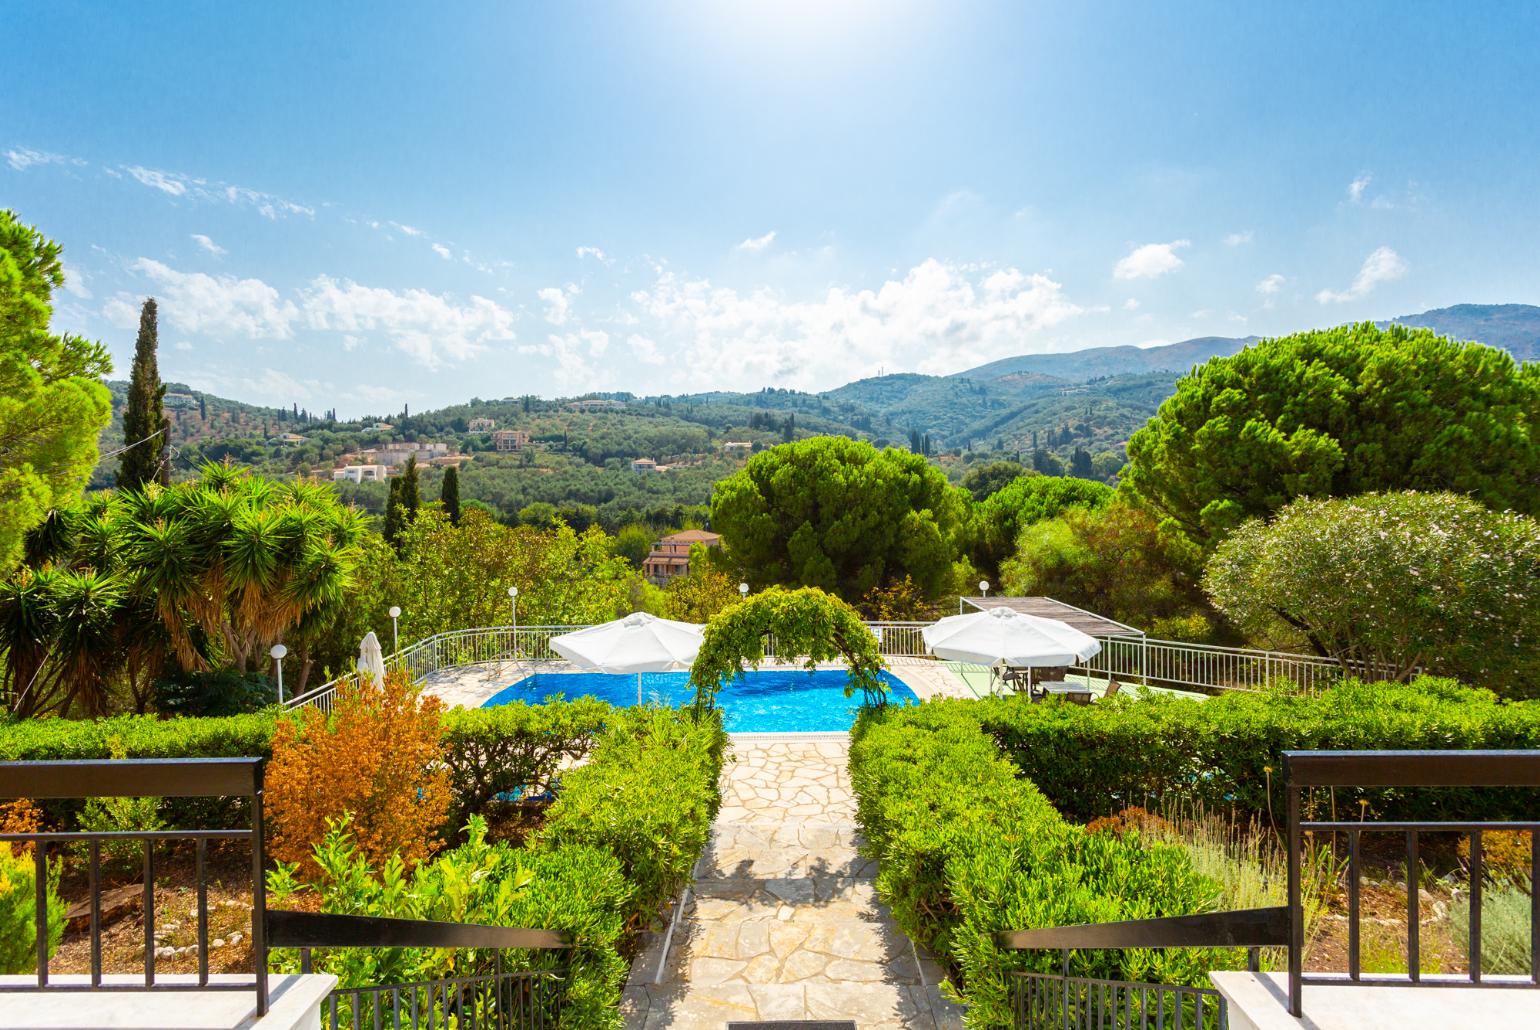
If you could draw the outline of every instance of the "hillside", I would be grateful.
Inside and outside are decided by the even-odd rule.
[[[1129,436],[1153,415],[1183,373],[1212,357],[1234,353],[1254,339],[1205,337],[1158,347],[1101,347],[1069,354],[1021,355],[944,377],[904,373],[864,379],[817,394],[781,389],[640,398],[626,393],[553,400],[525,397],[470,401],[432,411],[388,416],[389,427],[377,428],[375,418],[340,423],[300,410],[258,407],[168,384],[180,407],[170,407],[175,475],[187,475],[204,460],[231,460],[271,472],[325,476],[363,449],[407,441],[438,442],[469,459],[462,469],[462,496],[490,504],[509,520],[531,505],[564,506],[570,522],[618,524],[637,517],[678,522],[686,510],[708,504],[712,483],[743,463],[748,453],[723,449],[728,442],[749,443],[753,451],[789,439],[829,433],[869,440],[878,446],[925,446],[955,480],[973,463],[1005,456],[1028,462],[1039,448],[1067,464],[1078,450],[1096,458],[1098,469],[1117,468]],[[1391,320],[1506,348],[1523,360],[1540,359],[1540,307],[1524,305],[1460,305]],[[489,432],[470,432],[471,419],[492,419],[498,428],[528,432],[531,445],[516,452],[497,452]],[[114,419],[100,441],[104,454],[122,445],[121,411],[127,384],[113,381]],[[384,507],[384,483],[342,484],[344,494],[376,512]],[[110,486],[118,461],[107,458],[97,468],[92,487]],[[666,473],[633,473],[630,461],[645,457],[671,467]],[[436,496],[441,470],[424,470],[424,495]],[[280,437],[291,432],[305,439],[285,443]]]

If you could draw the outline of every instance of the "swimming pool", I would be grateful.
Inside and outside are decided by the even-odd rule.
[[[772,670],[747,672],[724,685],[717,696],[717,704],[723,711],[728,732],[828,732],[849,730],[862,700],[860,691],[847,698],[844,693],[848,680],[845,670]],[[637,687],[636,676],[593,673],[536,673],[507,687],[486,701],[483,708],[520,701],[536,704],[560,694],[569,699],[589,695],[618,706],[635,706]],[[694,696],[687,672],[642,674],[643,701],[677,707],[692,701]],[[880,675],[888,686],[890,704],[919,703],[912,689],[885,670]]]

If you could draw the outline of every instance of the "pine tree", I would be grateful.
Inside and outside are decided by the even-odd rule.
[[[199,407],[200,421],[207,422],[208,414],[207,415],[206,395],[199,394]]]
[[[163,409],[164,386],[160,380],[156,355],[158,339],[156,301],[149,297],[143,304],[123,424],[126,449],[122,453],[117,483],[121,488],[140,489],[153,482],[169,484],[169,423]]]
[[[445,513],[453,525],[459,525],[461,510],[457,468],[452,465],[446,468],[442,481],[440,499]]]

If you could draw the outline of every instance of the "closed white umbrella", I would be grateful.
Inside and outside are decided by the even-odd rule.
[[[1099,653],[1102,645],[1096,639],[1060,621],[1024,614],[1005,607],[998,607],[979,612],[945,618],[922,629],[922,636],[930,652],[944,659],[990,665],[997,664],[1014,667],[1050,667],[1075,665]]]
[[[374,631],[369,631],[361,642],[357,666],[358,672],[372,681],[377,688],[383,688],[385,676],[385,666],[381,647]]]
[[[690,668],[702,644],[704,627],[696,624],[663,619],[639,612],[611,622],[550,638],[550,647],[578,667],[605,673],[637,675],[638,705],[642,702],[641,674],[647,672],[679,671]]]

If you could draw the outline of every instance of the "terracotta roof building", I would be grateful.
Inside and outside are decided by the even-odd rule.
[[[652,583],[660,585],[689,572],[690,551],[693,546],[718,547],[721,542],[721,535],[703,530],[686,530],[663,537],[656,543],[643,564],[644,576]]]

